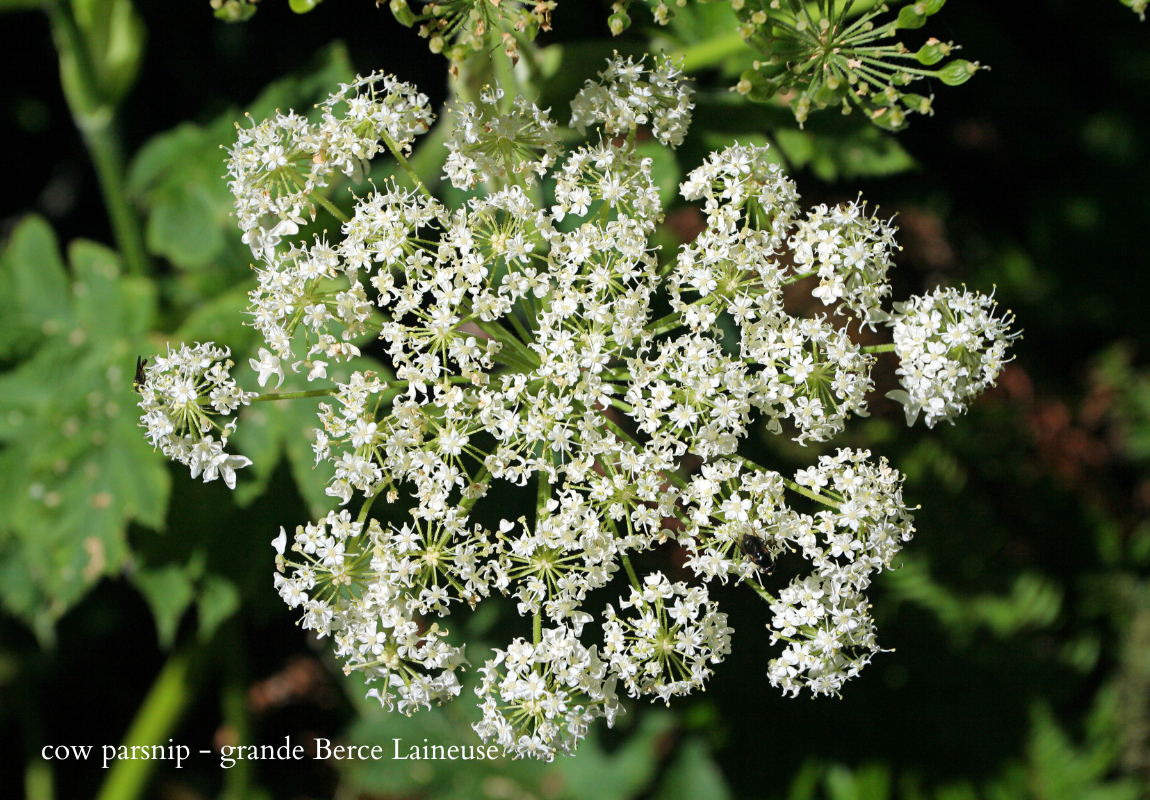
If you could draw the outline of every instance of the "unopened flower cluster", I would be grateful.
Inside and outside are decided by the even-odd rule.
[[[895,341],[948,342],[945,359],[1001,361],[1005,332],[986,326],[982,301],[945,293],[885,312],[894,229],[859,202],[801,213],[796,188],[762,147],[735,145],[710,155],[680,186],[685,199],[701,203],[708,223],[697,239],[662,259],[650,241],[664,215],[651,164],[634,145],[641,124],[669,147],[684,141],[692,98],[673,65],[615,58],[573,103],[572,123],[592,130],[591,141],[564,154],[547,113],[489,90],[478,105],[457,109],[446,172],[452,183],[488,189],[454,210],[429,193],[386,182],[360,195],[336,242],[295,235],[328,167],[347,173],[383,146],[396,151],[430,123],[426,98],[392,79],[377,75],[342,88],[314,124],[290,114],[246,130],[230,155],[240,217],[260,266],[249,313],[267,345],[253,361],[263,383],[289,364],[323,386],[331,361],[351,361],[355,369],[320,405],[314,453],[335,470],[327,491],[343,508],[276,538],[277,589],[308,629],[329,637],[349,670],[362,671],[382,705],[408,713],[460,695],[465,645],[446,630],[449,616],[497,594],[509,597],[526,621],[523,633],[478,667],[479,735],[514,755],[546,758],[572,751],[595,719],[620,714],[619,694],[665,701],[700,689],[730,650],[733,631],[713,595],[714,582],[739,584],[767,600],[769,636],[782,650],[764,669],[771,683],[787,693],[837,694],[879,649],[865,591],[914,532],[898,472],[866,451],[842,449],[790,477],[740,458],[738,445],[759,424],[803,442],[826,442],[866,409],[874,356],[850,338],[848,326],[904,325]],[[496,481],[534,495],[535,514],[508,520],[483,500]],[[802,319],[783,308],[783,289],[802,280],[826,312]],[[652,566],[650,551],[669,546],[684,550],[689,578],[679,581]],[[919,310],[960,301],[947,315],[964,329],[922,327]],[[773,577],[772,560],[786,551],[807,559],[809,574]],[[382,522],[368,513],[403,494],[414,501],[400,522]],[[946,396],[953,412],[989,379],[986,370]],[[934,371],[918,391],[944,392],[950,373]],[[354,343],[367,334],[385,365],[366,359]],[[587,611],[593,591],[609,601],[599,618]],[[178,391],[157,383],[146,398]]]
[[[944,4],[945,0],[919,0],[903,5],[896,17],[880,20],[890,10],[886,4],[809,2],[805,0],[730,0],[739,23],[736,31],[759,57],[732,88],[755,101],[766,102],[779,95],[791,95],[790,106],[801,127],[813,111],[837,107],[846,115],[857,109],[876,125],[892,131],[905,128],[909,113],[931,115],[934,97],[909,92],[906,87],[924,79],[934,79],[950,87],[963,84],[982,67],[979,63],[956,58],[942,64],[959,47],[932,37],[913,53],[895,38],[900,30],[921,28]],[[687,0],[645,0],[658,24],[667,25],[675,15],[675,7],[687,6]],[[628,9],[635,0],[616,0],[608,26],[617,36],[632,24]],[[1145,0],[1122,0],[1137,5],[1145,6]]]
[[[430,52],[443,54],[450,60],[452,70],[457,70],[459,62],[476,52],[490,50],[492,38],[501,46],[508,57],[517,62],[520,36],[532,41],[540,31],[550,30],[550,13],[557,6],[554,0],[430,0],[389,0],[389,8],[400,23],[408,27],[418,26],[419,35],[428,40]]]

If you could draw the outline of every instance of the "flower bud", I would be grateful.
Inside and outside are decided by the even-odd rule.
[[[610,16],[608,20],[608,25],[613,36],[618,36],[630,26],[631,20],[629,16],[624,12],[620,11]]]
[[[976,72],[981,68],[979,62],[971,62],[960,59],[956,59],[938,70],[937,75],[942,82],[949,86],[957,86],[963,84]]]
[[[916,59],[922,64],[926,66],[932,66],[948,56],[953,49],[953,43],[944,43],[934,38],[930,38],[915,55]]]
[[[415,14],[411,10],[406,0],[390,0],[389,7],[397,21],[406,27],[412,27],[416,20]]]
[[[294,13],[301,14],[308,13],[314,9],[323,0],[289,0],[289,6]]]
[[[755,70],[747,70],[742,73],[737,88],[746,85],[746,89],[736,88],[740,93],[745,95],[750,99],[757,102],[765,102],[771,99],[779,90],[779,82],[765,77],[759,72]]]
[[[897,20],[897,27],[901,29],[917,29],[925,25],[927,15],[917,10],[924,5],[922,2],[903,7],[900,11]]]

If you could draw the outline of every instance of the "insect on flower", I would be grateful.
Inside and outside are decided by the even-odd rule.
[[[764,546],[760,538],[745,533],[739,540],[739,546],[742,551],[761,573],[770,575],[774,568],[774,557]]]
[[[133,381],[133,391],[137,393],[141,393],[144,384],[146,380],[145,369],[148,362],[146,358],[138,355],[137,360],[135,374]]]

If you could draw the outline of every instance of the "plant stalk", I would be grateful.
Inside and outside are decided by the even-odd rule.
[[[128,199],[125,183],[126,165],[115,121],[115,107],[101,96],[90,54],[68,4],[62,0],[47,0],[45,5],[61,60],[61,76],[70,110],[90,155],[98,179],[116,244],[129,274],[140,276],[148,274],[150,270],[140,222]],[[71,59],[75,66],[75,80],[70,83],[64,77],[66,59]]]
[[[193,698],[198,680],[199,662],[204,646],[196,644],[188,646],[172,654],[163,667],[139,709],[122,743],[122,747],[149,746],[166,742]],[[135,800],[141,796],[157,762],[149,759],[117,759],[101,787],[96,800]]]

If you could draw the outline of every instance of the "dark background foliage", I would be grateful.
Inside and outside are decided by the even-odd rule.
[[[1119,3],[1102,0],[953,0],[932,21],[932,35],[962,42],[964,56],[992,66],[959,90],[937,86],[936,116],[916,119],[897,139],[916,165],[895,175],[829,179],[811,166],[792,170],[807,203],[852,199],[857,192],[897,216],[902,244],[895,297],[951,283],[996,293],[1026,331],[1000,384],[953,427],[905,429],[900,408],[882,398],[894,375],[881,372],[872,415],[844,437],[883,454],[908,475],[907,497],[922,506],[904,568],[881,579],[874,604],[885,652],[839,699],[783,699],[766,682],[765,609],[744,592],[723,597],[736,634],[733,654],[702,693],[675,707],[673,721],[636,706],[625,729],[602,736],[604,752],[616,752],[649,727],[648,750],[657,776],[699,774],[713,756],[722,774],[710,797],[891,797],[1139,797],[1150,783],[1150,522],[1150,408],[1147,222],[1150,217],[1150,30]],[[226,703],[246,703],[251,742],[338,736],[352,724],[371,734],[374,717],[298,629],[271,589],[271,539],[280,524],[294,525],[308,516],[287,465],[279,466],[262,496],[242,509],[217,485],[203,487],[175,469],[165,532],[133,527],[128,534],[139,565],[183,564],[195,550],[240,590],[241,609],[199,655],[197,695],[175,737],[207,747],[232,735]],[[368,0],[330,0],[305,17],[265,0],[257,16],[241,26],[217,22],[205,3],[137,3],[148,30],[147,59],[120,116],[127,152],[186,120],[207,124],[230,108],[246,108],[266,84],[294,71],[335,38],[344,41],[355,70],[385,69],[415,83],[438,104],[446,97],[445,65],[413,34]],[[17,797],[40,744],[118,743],[166,659],[146,602],[128,578],[110,576],[58,622],[55,642],[45,646],[15,615],[0,614],[0,785],[3,795]],[[112,242],[97,181],[62,94],[47,17],[29,11],[4,16],[0,101],[9,181],[0,201],[0,232],[5,238],[27,212],[43,214],[64,243],[78,237]],[[391,787],[310,762],[257,764],[251,781],[277,797],[330,797],[341,780],[366,797],[437,796],[434,788]],[[565,1],[541,43],[604,38],[606,10],[598,4]],[[202,763],[179,774],[163,764],[150,790],[157,798],[209,797],[221,790],[220,771]],[[92,797],[105,776],[90,763],[55,766],[58,797]],[[164,313],[175,316],[184,296],[179,269],[156,259]],[[752,446],[776,463],[801,466],[815,454],[762,436]],[[635,791],[673,796],[658,778]],[[190,616],[175,637],[182,643],[197,636]],[[700,85],[729,86],[723,75],[703,73]]]

